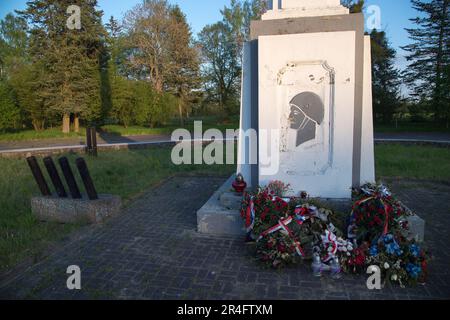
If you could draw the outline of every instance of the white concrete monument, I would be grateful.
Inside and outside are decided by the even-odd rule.
[[[336,0],[272,0],[270,8],[260,21],[253,21],[251,25],[251,40],[244,45],[241,109],[241,131],[238,149],[238,173],[242,173],[250,188],[264,186],[277,179],[290,184],[295,196],[305,190],[313,197],[328,199],[343,199],[348,201],[329,201],[334,205],[338,204],[349,210],[351,194],[351,188],[375,180],[372,107],[370,38],[364,35],[364,18],[362,14],[352,14]],[[209,234],[245,234],[245,229],[239,211],[242,197],[230,191],[233,177],[221,187],[197,213],[198,232]]]
[[[351,188],[375,180],[374,163],[371,76],[370,38],[364,35],[364,18],[362,14],[349,14],[348,9],[340,5],[340,0],[272,0],[269,11],[263,15],[261,21],[253,21],[251,27],[251,40],[244,47],[241,113],[241,128],[243,133],[252,128],[258,131],[257,139],[241,134],[238,158],[240,162],[237,171],[242,173],[251,187],[267,185],[271,180],[280,180],[291,185],[294,195],[304,190],[314,197],[340,199],[350,199]],[[250,163],[248,156],[253,146],[257,145],[257,159]]]

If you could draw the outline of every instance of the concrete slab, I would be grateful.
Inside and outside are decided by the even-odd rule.
[[[231,184],[235,178],[234,174],[218,189],[201,209],[197,213],[198,232],[203,234],[226,235],[245,235],[245,228],[243,220],[240,215],[240,208],[239,199],[243,198],[238,196],[232,190]]]
[[[84,223],[91,224],[102,223],[107,219],[119,213],[122,205],[121,199],[119,196],[107,195],[99,195],[99,199],[92,201],[86,198],[80,199],[63,198],[43,197],[35,197],[31,199],[31,204],[32,212],[39,220],[43,221],[63,223]]]

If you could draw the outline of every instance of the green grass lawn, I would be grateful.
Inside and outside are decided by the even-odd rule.
[[[411,122],[399,122],[397,126],[394,124],[374,124],[374,131],[380,133],[403,133],[407,132],[422,133],[450,133],[450,128],[448,128],[442,124],[435,124],[431,122],[427,122],[423,123],[421,122],[417,123]]]
[[[81,137],[85,136],[86,129],[81,127],[79,133],[73,133],[65,134],[58,128],[47,129],[42,131],[26,130],[20,130],[13,132],[0,132],[0,141],[26,141],[37,140]],[[160,127],[154,128],[143,126],[132,126],[126,127],[119,125],[106,125],[101,127],[100,130],[107,133],[123,136],[144,135],[169,135],[175,130],[181,127],[177,119],[175,119],[166,125]],[[202,117],[193,117],[185,121],[184,127],[192,132],[194,127],[194,121],[202,121],[203,123],[202,127],[204,131],[211,128],[216,128],[224,132],[227,129],[237,129],[239,126],[239,116],[232,116],[226,120],[216,116],[206,116]]]
[[[30,196],[39,195],[39,191],[35,183],[25,160],[6,159],[0,158],[0,165],[2,169],[0,173],[0,270],[9,268],[26,257],[38,257],[43,249],[51,242],[62,238],[80,226],[46,223],[40,223],[31,215],[30,206]],[[236,166],[210,166],[196,165],[176,166],[170,161],[171,148],[154,148],[144,150],[108,152],[102,152],[97,159],[85,157],[98,192],[103,193],[117,194],[123,197],[125,203],[162,180],[174,174],[181,173],[196,173],[230,175]],[[74,166],[75,155],[68,155],[73,170]],[[39,159],[42,169],[43,169],[42,161]],[[50,180],[46,174],[47,182]],[[82,185],[79,179],[79,185]]]
[[[32,215],[30,211],[30,197],[40,194],[25,160],[7,159],[0,158],[0,165],[2,169],[0,173],[0,270],[9,269],[17,263],[27,257],[39,257],[43,249],[47,248],[49,244],[66,236],[72,231],[80,227],[76,225],[66,225],[38,222]],[[91,173],[99,193],[108,193],[121,195],[126,203],[160,181],[174,174],[181,173],[197,173],[229,175],[234,171],[235,165],[220,166],[192,165],[175,166],[170,160],[171,148],[153,148],[144,150],[100,152],[98,159],[86,158]],[[381,145],[376,147],[376,155],[377,177],[395,177],[442,180],[450,181],[450,149],[445,148],[390,145]],[[68,154],[72,164],[77,156]]]
[[[376,157],[376,170],[377,178],[384,177],[394,177],[436,180],[450,182],[450,149],[428,146],[412,146],[392,144],[376,145],[375,159]]]
[[[42,131],[28,130],[21,130],[13,132],[0,132],[0,141],[26,141],[37,140],[61,138],[69,138],[80,137],[85,136],[85,129],[81,127],[79,133],[74,132],[67,134],[62,133],[61,128],[53,128],[51,129],[47,129]]]

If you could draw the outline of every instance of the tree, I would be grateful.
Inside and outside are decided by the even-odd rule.
[[[126,51],[125,36],[123,31],[123,27],[112,15],[109,20],[105,25],[105,27],[108,33],[107,42],[107,46],[109,50],[109,64],[108,68],[113,76],[117,74],[125,75],[125,67],[127,55]]]
[[[385,31],[378,31],[374,29],[371,33],[372,69],[373,101],[374,113],[381,115],[383,121],[387,123],[391,121],[396,110],[400,105],[400,100],[399,96],[400,90],[400,73],[395,67],[396,51],[389,45]]]
[[[230,28],[221,21],[212,25],[206,26],[200,33],[198,37],[202,52],[203,64],[202,69],[202,73],[204,80],[205,89],[208,95],[208,99],[219,104],[220,109],[224,110],[229,114],[235,113],[239,83],[241,71],[239,51]]]
[[[447,125],[450,117],[449,90],[450,84],[448,81],[448,71],[450,60],[450,17],[449,0],[434,0],[428,1],[412,0],[413,8],[417,10],[422,16],[410,19],[417,27],[416,28],[406,29],[412,42],[412,43],[401,48],[409,53],[406,57],[409,64],[404,73],[404,79],[407,84],[412,90],[412,97],[417,101],[425,101],[432,106],[434,111],[436,120],[443,119],[447,120]]]
[[[250,24],[252,20],[258,20],[267,8],[267,1],[261,0],[247,0],[243,1],[237,0],[231,0],[230,7],[225,6],[221,13],[223,17],[223,22],[229,29],[232,34],[232,37],[236,43],[236,50],[238,50],[238,56],[241,57],[244,42],[249,40],[250,34]]]
[[[27,58],[28,37],[27,34],[28,26],[26,20],[8,13],[4,19],[0,21],[0,51],[1,69],[0,76],[4,76],[6,77],[14,72],[18,68],[26,62]]]
[[[204,78],[208,101],[217,102],[220,108],[224,110],[228,115],[235,113],[238,108],[239,102],[240,85],[242,64],[242,51],[244,42],[249,40],[250,32],[250,22],[259,18],[266,8],[267,2],[262,0],[247,0],[243,1],[231,0],[230,7],[225,7],[221,12],[223,17],[222,21],[215,24],[206,26],[199,35],[199,46],[201,47],[203,60],[202,73]]]
[[[131,68],[131,72],[134,78],[151,82],[156,91],[162,93],[168,76],[173,72],[172,68],[170,51],[172,38],[171,35],[172,30],[171,25],[170,12],[169,3],[165,0],[150,0],[136,6],[131,10],[127,12],[125,19],[125,25],[127,33],[127,43],[130,49],[129,63]]]
[[[12,81],[21,71],[27,64],[28,57],[27,54],[28,40],[27,31],[28,27],[25,20],[11,14],[7,14],[4,19],[0,21],[0,129],[14,129],[20,126],[24,113],[18,100],[18,96]]]
[[[199,66],[199,56],[197,51],[193,44],[191,31],[184,14],[178,6],[173,6],[170,11],[172,34],[173,38],[171,42],[172,47],[170,48],[171,60],[174,65],[175,72],[170,75],[167,80],[168,88],[178,99],[178,110],[180,121],[180,125],[184,126],[184,110],[193,97],[193,91],[200,87]]]
[[[350,13],[360,13],[362,12],[364,8],[365,2],[364,0],[342,0],[342,4],[350,9]]]
[[[10,76],[10,84],[13,89],[17,103],[20,107],[22,115],[22,118],[27,126],[31,125],[36,131],[44,130],[49,117],[48,110],[45,105],[41,95],[36,93],[42,92],[45,89],[42,81],[45,77],[44,73],[45,71],[42,63],[38,62],[33,64],[29,63],[24,65],[13,74]]]
[[[170,92],[178,98],[178,106],[180,123],[183,124],[184,110],[192,91],[199,86],[198,76],[199,64],[198,54],[193,45],[191,31],[184,14],[178,6],[169,5],[166,0],[149,0],[137,6],[127,13],[125,20],[129,47],[129,64],[131,68],[131,76],[136,79],[149,81],[158,94],[155,99],[164,98],[163,92]],[[154,102],[154,107],[160,106],[160,102]]]
[[[16,104],[13,96],[12,91],[8,84],[4,81],[0,81],[0,131],[5,130],[18,128],[20,121],[20,110]]]
[[[134,108],[135,104],[134,87],[134,81],[129,80],[119,75],[113,75],[111,85],[112,88],[111,93],[112,107],[110,115],[125,127],[127,127],[132,124],[135,118],[135,112]]]
[[[78,131],[79,115],[88,121],[94,121],[100,118],[102,110],[101,83],[101,73],[104,66],[104,44],[105,32],[101,23],[102,12],[96,9],[97,0],[74,1],[68,0],[39,0],[27,2],[27,9],[19,14],[27,19],[33,27],[31,31],[31,42],[30,46],[33,62],[42,61],[45,70],[43,81],[45,85],[41,91],[37,93],[41,98],[49,113],[63,117],[63,132],[68,133],[70,129],[70,115],[74,116],[75,131]],[[68,7],[75,4],[81,7],[81,29],[72,30],[67,27],[66,23],[69,16],[66,12]]]
[[[168,93],[160,93],[151,87],[151,83],[144,81],[136,81],[134,84],[134,97],[135,123],[142,126],[147,125],[151,127],[164,124],[169,120],[176,110],[178,102],[174,96]]]

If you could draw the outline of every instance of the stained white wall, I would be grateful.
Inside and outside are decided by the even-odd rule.
[[[245,42],[243,50],[243,65],[242,76],[241,99],[241,104],[240,123],[241,133],[250,129],[251,129],[251,89],[252,85],[251,80],[251,46],[249,42]],[[248,161],[248,156],[245,155],[250,152],[250,149],[247,141],[245,141],[242,133],[239,138],[238,147],[238,160],[237,173],[241,173],[244,177],[245,180],[248,184],[251,188],[253,183],[251,179],[251,165]],[[255,140],[253,143],[257,143]]]
[[[269,3],[269,10],[262,16],[262,20],[282,19],[286,18],[307,17],[319,16],[336,15],[349,14],[349,9],[341,5],[340,4],[340,0],[271,0]]]
[[[259,180],[262,186],[273,180],[280,180],[290,184],[294,192],[306,191],[312,196],[328,198],[350,198],[352,182],[353,133],[355,85],[355,39],[356,35],[354,31],[332,32],[288,35],[266,36],[259,37],[259,151],[260,169]],[[289,157],[281,151],[280,136],[270,139],[265,133],[275,132],[280,129],[283,124],[283,116],[286,112],[286,108],[290,108],[283,93],[285,90],[278,85],[279,72],[292,63],[307,63],[313,61],[324,61],[335,70],[335,105],[332,117],[334,121],[334,130],[332,139],[333,161],[331,167],[324,172],[317,172],[315,166],[311,163],[302,161],[302,147]],[[281,170],[269,174],[269,163],[277,160],[281,162]],[[271,147],[278,154],[266,154]],[[296,90],[303,90],[300,86]],[[283,162],[287,158],[289,162]],[[311,170],[307,170],[310,164]],[[309,171],[313,173],[304,174]]]
[[[375,172],[374,149],[374,135],[372,101],[372,81],[371,58],[371,41],[370,36],[365,36],[364,43],[364,76],[363,99],[362,131],[361,160],[361,178],[360,182],[362,186],[366,183],[371,183],[375,182]]]

